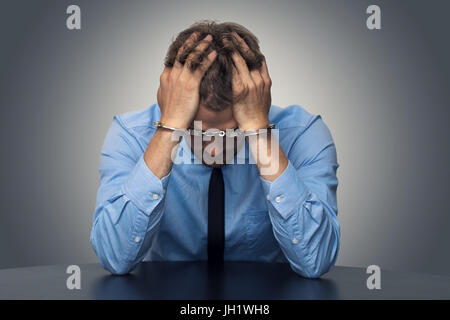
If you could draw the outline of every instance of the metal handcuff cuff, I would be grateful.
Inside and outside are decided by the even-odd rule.
[[[260,134],[259,130],[271,130],[275,128],[275,124],[269,124],[267,127],[254,130],[250,130],[242,131],[238,128],[231,132],[229,132],[233,129],[224,131],[225,130],[209,130],[205,131],[192,129],[181,129],[163,125],[163,124],[158,121],[154,121],[153,124],[156,128],[162,128],[194,136],[206,136],[210,137],[217,136],[222,137],[226,136],[232,138],[242,136],[246,137]]]

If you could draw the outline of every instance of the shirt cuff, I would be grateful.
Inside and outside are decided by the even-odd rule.
[[[290,161],[288,161],[288,165],[282,174],[272,182],[268,181],[261,177],[260,176],[262,184],[266,197],[266,199],[279,214],[285,220],[306,200],[309,192],[305,185],[298,177],[297,171]]]
[[[167,186],[169,181],[170,173],[161,179],[154,175],[145,162],[143,155],[142,155],[124,185],[124,192],[137,207],[146,214],[150,215],[159,203],[163,200]]]

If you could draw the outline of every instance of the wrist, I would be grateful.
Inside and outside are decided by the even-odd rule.
[[[172,127],[178,129],[186,130],[191,125],[190,121],[189,124],[186,120],[182,119],[175,119],[165,118],[161,117],[160,123],[165,126]]]
[[[176,144],[180,141],[181,135],[179,134],[174,134],[174,131],[169,130],[162,128],[157,128],[152,139],[153,140],[154,139],[161,142],[161,143],[172,144]]]
[[[267,128],[269,125],[269,121],[266,117],[266,119],[264,119],[257,121],[246,122],[242,124],[239,124],[239,128],[241,131],[256,130]]]

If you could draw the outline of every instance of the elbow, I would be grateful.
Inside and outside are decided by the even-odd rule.
[[[132,270],[132,269],[129,265],[125,264],[115,264],[115,265],[107,263],[101,263],[101,264],[105,270],[109,271],[112,275],[122,276],[123,275],[129,274]]]
[[[332,224],[333,227],[328,228],[329,232],[326,232],[323,237],[319,241],[317,246],[312,250],[308,250],[309,252],[305,252],[306,255],[304,261],[305,269],[304,276],[308,278],[314,279],[319,278],[330,271],[333,267],[337,259],[340,246],[340,231],[339,224]]]
[[[314,272],[316,273],[312,273],[308,274],[307,278],[310,279],[316,279],[320,278],[323,274],[325,274],[325,272],[323,273],[319,272]]]
[[[100,264],[104,269],[108,271],[113,275],[117,275],[119,276],[128,274],[132,271],[134,267],[135,266],[130,263],[128,263],[124,260],[114,259],[109,258],[105,256],[98,256]]]
[[[291,263],[291,267],[294,272],[303,277],[309,279],[315,279],[319,278],[323,275],[329,271],[329,268],[324,269],[322,268],[302,268],[297,266]]]
[[[115,257],[114,253],[108,254],[107,250],[105,250],[101,246],[95,239],[91,234],[90,242],[93,249],[97,257],[100,264],[104,269],[108,271],[113,275],[125,275],[129,273],[133,270],[133,265],[125,261],[127,260],[120,257]]]
[[[301,276],[308,279],[316,279],[321,277],[328,272],[334,266],[334,262],[330,262],[332,263],[325,263],[317,265],[314,265],[306,267],[300,267],[294,264],[291,264],[291,266],[292,270]]]
[[[312,268],[308,270],[306,274],[306,278],[312,279],[316,279],[321,277],[325,274],[332,268],[333,264],[328,264],[324,266],[319,268]]]
[[[309,255],[300,260],[304,263],[296,264],[291,264],[292,269],[297,273],[306,278],[313,279],[319,278],[331,270],[335,263],[336,262],[339,250],[339,241],[337,237],[329,246],[319,248],[319,250],[311,252]]]

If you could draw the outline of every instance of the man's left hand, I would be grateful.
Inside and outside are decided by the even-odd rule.
[[[269,75],[265,59],[263,60],[261,68],[250,71],[244,59],[238,51],[233,51],[232,56],[234,64],[232,68],[233,72],[232,81],[233,94],[243,98],[233,103],[233,115],[241,130],[253,130],[267,127],[269,123],[268,114],[271,104],[271,93],[270,91],[272,83],[271,79]],[[248,50],[250,55],[250,49],[243,39],[234,31],[233,36],[244,50]],[[223,41],[226,45],[226,40]]]

